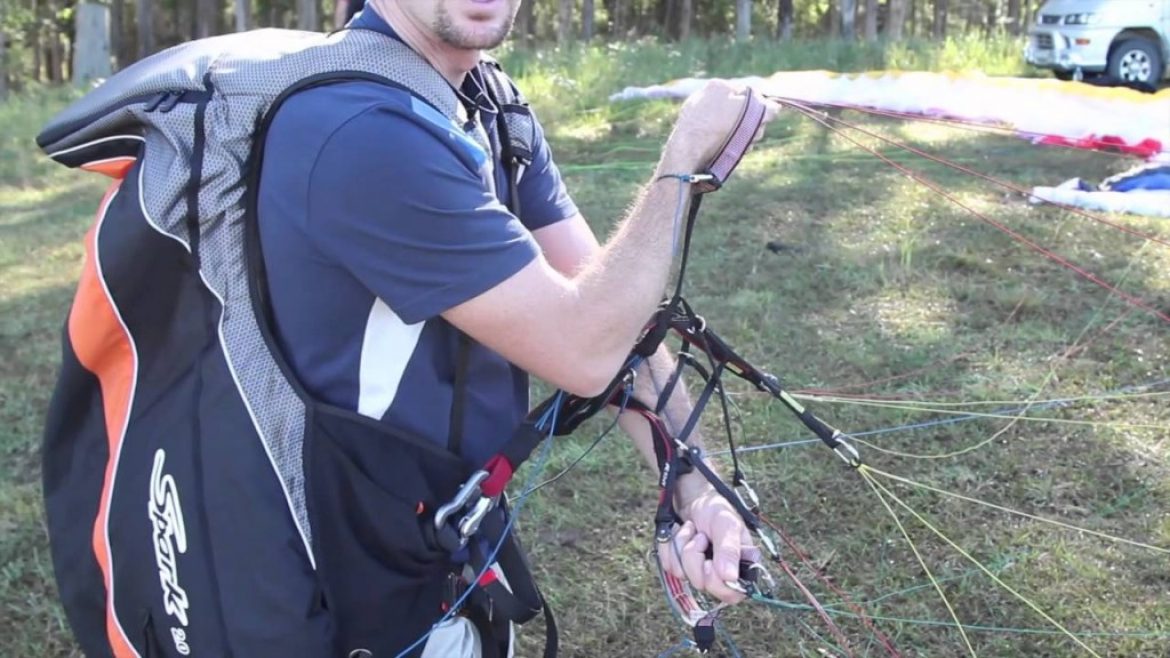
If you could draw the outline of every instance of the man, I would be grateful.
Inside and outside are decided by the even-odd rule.
[[[679,229],[679,181],[660,176],[701,171],[718,154],[746,101],[744,91],[713,82],[684,105],[654,174],[607,243],[600,245],[567,193],[538,125],[533,161],[517,184],[520,217],[508,211],[509,192],[499,160],[481,147],[483,132],[493,131],[495,113],[477,69],[482,51],[500,45],[511,27],[520,0],[371,0],[349,27],[373,30],[401,40],[423,56],[459,93],[465,113],[461,127],[419,106],[406,91],[359,80],[299,91],[284,103],[269,127],[260,185],[259,220],[277,337],[300,381],[316,397],[445,445],[451,429],[455,356],[462,332],[473,340],[467,367],[462,456],[476,467],[496,451],[528,411],[528,372],[569,392],[586,396],[599,394],[619,369],[666,288]],[[743,598],[726,583],[738,578],[740,555],[754,550],[741,518],[696,472],[680,478],[677,505],[686,522],[659,554],[666,569],[725,602]],[[646,366],[636,395],[651,405],[673,366],[662,349]],[[648,461],[655,463],[647,425],[632,415],[619,419]],[[665,410],[676,432],[690,408],[684,393],[678,392]]]

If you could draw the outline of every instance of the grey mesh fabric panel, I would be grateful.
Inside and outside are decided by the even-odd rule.
[[[261,333],[253,311],[245,250],[245,180],[256,132],[263,118],[285,90],[318,76],[344,71],[372,74],[402,85],[454,119],[459,102],[451,86],[424,60],[400,42],[368,30],[347,30],[333,35],[273,29],[265,29],[190,42],[165,51],[126,68],[52,120],[42,133],[53,138],[42,146],[50,154],[116,134],[143,134],[141,203],[143,211],[155,227],[189,246],[187,197],[195,133],[196,103],[182,101],[165,110],[145,111],[162,92],[205,91],[205,78],[214,92],[204,111],[205,145],[198,194],[201,275],[209,288],[223,303],[220,339],[235,379],[286,492],[290,508],[312,559],[312,535],[306,508],[302,451],[305,431],[306,407],[283,375]]]
[[[523,114],[515,112],[504,112],[504,118],[507,126],[510,144],[514,151],[531,154],[532,146],[535,142],[535,123],[533,117],[529,114]]]

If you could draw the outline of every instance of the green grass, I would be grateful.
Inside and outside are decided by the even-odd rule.
[[[1164,322],[1111,296],[791,112],[778,120],[726,190],[705,200],[686,288],[691,302],[742,355],[779,375],[791,390],[834,389],[870,397],[936,402],[1004,401],[1092,396],[1170,377],[1170,331]],[[58,357],[58,333],[80,265],[81,238],[99,198],[102,181],[46,164],[30,144],[31,135],[68,94],[43,92],[0,106],[0,374],[0,656],[69,655],[73,648],[56,600],[40,509],[38,436]],[[1030,414],[1096,425],[991,418],[872,436],[859,450],[874,467],[959,493],[1147,543],[1170,547],[1166,396],[1084,400]],[[675,47],[648,44],[505,56],[538,108],[572,193],[600,235],[607,234],[652,168],[677,106],[661,102],[607,106],[605,96],[621,87],[690,74],[766,73],[779,68],[953,68],[977,42],[877,54],[840,44],[744,47],[700,42]],[[565,479],[529,498],[519,524],[544,591],[558,614],[565,656],[655,656],[685,635],[671,617],[647,561],[655,496],[652,478],[623,437],[615,434]],[[892,487],[899,496],[1008,583],[1072,630],[1102,656],[1170,656],[1170,607],[1165,555],[1039,524],[907,487]],[[825,574],[876,617],[948,622],[948,614],[886,511],[861,479],[819,444],[750,452],[742,460],[770,516],[808,551]],[[915,166],[972,206],[1161,309],[1170,309],[1170,250],[1059,210],[1035,207],[980,182],[926,162]],[[1088,655],[1066,638],[1020,630],[1052,628],[904,513],[903,522],[964,623],[1007,630],[969,632],[980,657]],[[1013,139],[859,117],[847,112],[842,117],[1024,186],[1055,183],[1075,175],[1098,179],[1130,164],[1113,156],[1033,147]],[[747,656],[814,656],[829,635],[815,614],[745,605],[724,612],[725,627]],[[743,446],[755,446],[810,438],[786,411],[739,384],[731,386]],[[815,411],[844,430],[863,431],[946,417],[935,413],[814,400]],[[879,622],[904,656],[966,656],[955,630],[902,621]],[[597,421],[555,446],[545,476],[567,466],[602,426]],[[858,621],[839,617],[859,656],[885,655]],[[998,45],[971,59],[1000,74],[1021,72]],[[994,438],[989,444],[957,458],[926,460],[897,457],[876,449],[936,455]],[[1116,217],[1128,227],[1170,239],[1166,221]],[[827,605],[838,601],[803,566],[797,572]],[[537,655],[538,621],[524,630],[522,656]],[[716,415],[704,425],[712,449],[720,448]],[[792,587],[784,587],[786,601],[801,602]]]
[[[81,176],[54,164],[40,154],[31,140],[50,114],[76,95],[69,90],[34,90],[0,105],[0,308],[0,588],[0,656],[66,656],[74,651],[64,617],[57,602],[43,521],[39,468],[39,436],[59,357],[59,330],[75,284],[83,251],[80,239],[101,195],[102,183],[93,176]]]

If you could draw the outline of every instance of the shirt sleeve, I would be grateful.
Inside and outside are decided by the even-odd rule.
[[[544,135],[543,129],[534,116],[535,128],[535,140],[533,146],[533,161],[522,176],[518,185],[518,193],[520,200],[520,212],[524,225],[532,231],[574,216],[580,211],[568,193]]]
[[[306,231],[320,250],[350,272],[408,324],[425,320],[488,290],[522,269],[539,251],[529,231],[490,192],[484,178],[487,157],[482,148],[454,124],[405,105],[386,104],[371,107],[342,124],[322,146],[310,175],[307,194]]]

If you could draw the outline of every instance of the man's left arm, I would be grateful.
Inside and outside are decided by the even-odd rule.
[[[742,601],[743,595],[727,586],[726,581],[735,582],[739,574],[739,564],[744,548],[751,548],[751,538],[742,520],[731,504],[715,491],[700,472],[696,470],[677,478],[676,509],[686,522],[677,531],[672,542],[659,545],[659,555],[664,568],[679,578],[686,578],[696,587],[726,602]],[[582,269],[600,249],[596,236],[583,217],[578,212],[571,217],[537,229],[533,233],[548,262],[567,277]],[[675,368],[675,361],[664,344],[638,368],[634,395],[640,402],[654,409]],[[649,423],[637,413],[625,412],[618,417],[619,425],[631,438],[647,463],[656,471],[657,463]],[[682,430],[693,408],[684,383],[679,380],[661,413],[669,433],[675,436]],[[687,442],[703,449],[701,433],[697,426]],[[712,559],[706,557],[707,547],[711,547]]]

